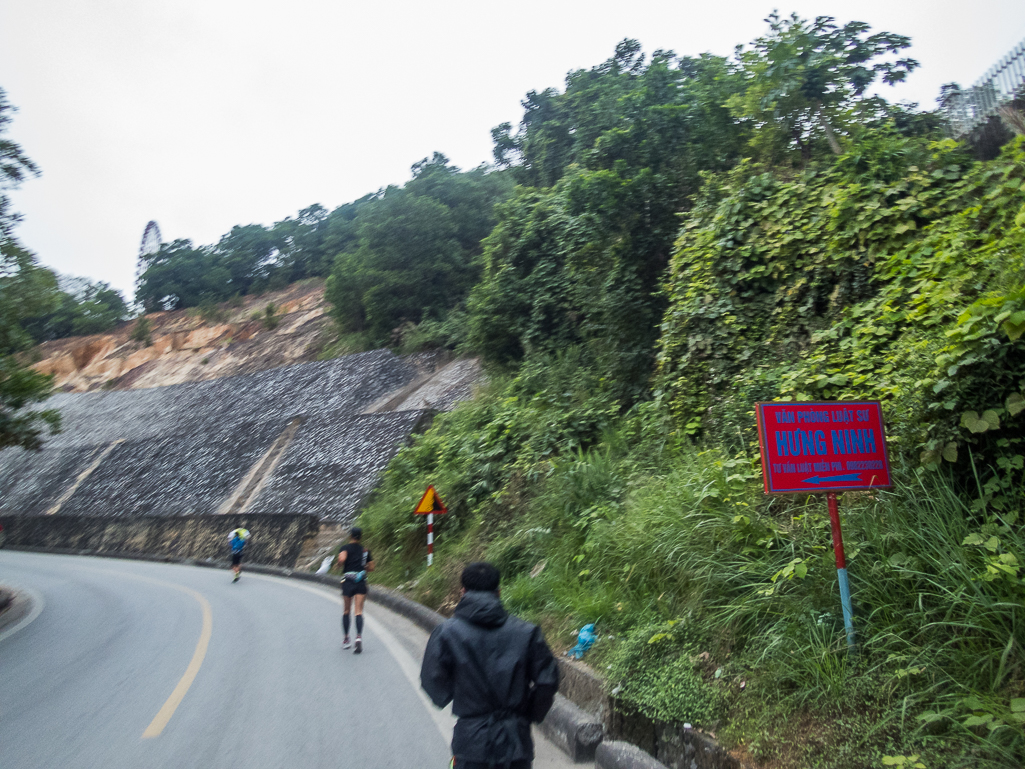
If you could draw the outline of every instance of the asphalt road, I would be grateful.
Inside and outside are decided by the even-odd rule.
[[[411,622],[368,602],[363,655],[341,650],[339,592],[315,584],[247,573],[234,585],[228,571],[148,562],[0,551],[0,582],[32,592],[37,612],[0,634],[0,766],[4,769],[108,769],[236,767],[247,769],[314,769],[336,767],[379,769],[448,767],[452,716],[430,705],[417,682],[425,634]],[[568,758],[539,738],[536,769],[572,766]]]

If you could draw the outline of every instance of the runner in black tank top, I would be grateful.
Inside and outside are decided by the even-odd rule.
[[[354,652],[358,654],[362,651],[363,608],[367,591],[366,574],[374,570],[374,563],[370,552],[361,545],[362,529],[353,527],[350,536],[350,541],[339,552],[337,563],[343,570],[344,574],[341,585],[344,605],[342,619],[343,637],[343,648],[348,649],[352,645],[350,641],[350,610],[355,602],[356,634]]]

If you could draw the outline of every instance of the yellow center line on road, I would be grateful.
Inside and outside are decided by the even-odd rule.
[[[161,734],[185,696],[199,671],[204,660],[212,633],[212,612],[210,604],[201,593],[183,586],[166,583],[190,595],[198,601],[202,610],[202,627],[199,639],[192,658],[184,674],[171,694],[142,735],[142,739],[155,738]]]
[[[202,666],[212,634],[212,610],[208,601],[201,593],[186,586],[151,577],[118,570],[86,566],[77,566],[80,570],[96,573],[102,573],[136,580],[171,588],[188,594],[198,602],[202,611],[202,628],[193,656],[184,674],[171,694],[142,735],[141,739],[150,739],[159,736],[167,725],[185,696]]]

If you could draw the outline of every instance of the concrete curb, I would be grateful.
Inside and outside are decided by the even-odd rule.
[[[0,595],[10,598],[10,602],[0,611],[0,637],[6,629],[15,625],[28,615],[32,608],[32,600],[30,595],[23,591],[8,586],[0,590]]]
[[[386,587],[374,585],[370,589],[368,597],[371,601],[376,602],[405,617],[413,622],[428,633],[432,633],[434,629],[444,622],[446,618],[438,613],[402,595],[397,591]]]
[[[580,708],[561,694],[557,694],[553,706],[540,726],[542,733],[576,762],[594,760],[597,748],[604,738],[603,725],[591,714]]]
[[[629,743],[617,741],[605,741],[598,745],[595,756],[595,769],[669,769],[664,765],[639,748]]]

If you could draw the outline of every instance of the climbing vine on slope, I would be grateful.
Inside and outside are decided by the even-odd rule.
[[[956,464],[966,478],[981,466],[984,484],[1021,468],[1018,414],[1023,410],[1025,306],[1023,290],[1025,140],[1018,140],[991,164],[972,164],[952,142],[923,144],[893,136],[876,137],[829,167],[786,178],[748,166],[708,181],[703,201],[687,219],[674,256],[660,355],[660,383],[679,420],[693,431],[726,439],[751,429],[750,402],[761,399],[882,398],[896,447],[918,456],[927,467],[944,461]],[[981,495],[995,500],[1004,480]]]

